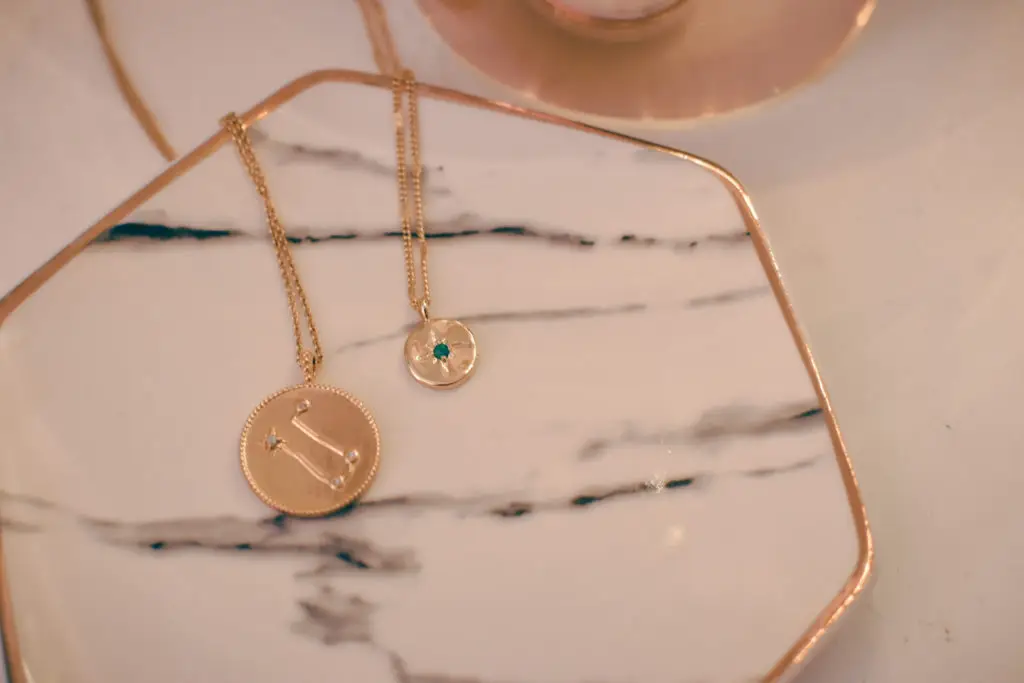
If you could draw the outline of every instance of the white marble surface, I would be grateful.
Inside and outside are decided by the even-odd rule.
[[[366,683],[427,680],[512,681],[755,681],[763,678],[857,573],[859,546],[850,502],[818,399],[732,196],[716,176],[694,164],[593,135],[430,100],[421,104],[432,249],[434,309],[475,326],[482,366],[465,388],[437,395],[412,382],[402,363],[403,330],[415,317],[405,304],[395,192],[389,91],[332,84],[310,92],[272,115],[255,136],[280,213],[294,237],[310,239],[295,250],[328,354],[320,380],[350,390],[374,411],[384,442],[382,470],[362,505],[323,523],[286,519],[266,510],[242,482],[235,448],[242,419],[263,396],[298,380],[286,307],[258,199],[230,145],[135,211],[9,317],[0,333],[0,412],[12,455],[2,462],[6,557],[24,660],[36,681],[266,680],[290,675],[309,680],[337,668]],[[243,661],[223,654],[249,649]],[[101,608],[103,629],[90,629]]]
[[[1022,569],[1020,433],[1014,426],[1023,391],[1016,379],[1024,368],[1018,300],[1021,289],[1020,193],[1024,54],[1024,8],[1015,0],[956,1],[894,0],[885,2],[856,50],[826,80],[756,113],[682,131],[649,134],[717,159],[739,175],[752,192],[838,410],[872,516],[880,559],[877,584],[867,602],[803,676],[806,681],[1015,681],[1024,671],[1017,640],[1024,608],[1018,584]],[[10,285],[162,166],[116,97],[80,6],[37,0],[0,8],[4,91],[20,94],[1,105],[3,165],[0,191],[6,213],[0,275]],[[243,30],[227,2],[160,3],[106,3],[141,86],[177,146],[184,150],[208,134],[213,120],[228,108],[245,106],[296,73],[326,64],[371,68],[368,49],[351,34],[356,15],[346,3],[305,3],[281,22],[272,3],[253,4]],[[501,89],[479,81],[411,25],[404,46],[426,78],[493,95]],[[289,49],[270,53],[256,49],[270,38]],[[174,16],[210,15],[203,26]]]

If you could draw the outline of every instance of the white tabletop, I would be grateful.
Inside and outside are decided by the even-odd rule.
[[[717,160],[735,173],[750,189],[829,391],[863,490],[878,549],[877,581],[871,593],[801,678],[807,681],[1012,681],[1024,677],[1024,660],[1018,635],[1024,624],[1024,552],[1021,445],[1015,410],[1024,398],[1019,292],[1024,291],[1024,239],[1020,235],[1024,92],[1024,5],[1013,0],[891,0],[883,5],[854,51],[822,81],[755,112],[674,132],[640,133]],[[0,291],[11,287],[68,240],[165,167],[117,94],[83,6],[52,0],[32,0],[0,7],[0,155],[0,202],[6,216],[0,234]],[[231,0],[186,0],[172,4],[110,0],[106,4],[112,28],[139,87],[180,153],[208,135],[226,109],[247,107],[290,78],[320,66],[374,69],[353,3],[318,0],[289,8],[287,22],[270,0],[247,3],[244,23]],[[516,96],[470,73],[404,10],[395,25],[403,53],[425,79],[510,100]]]

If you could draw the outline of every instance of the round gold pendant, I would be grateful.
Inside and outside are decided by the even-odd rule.
[[[454,388],[467,380],[475,369],[477,358],[476,339],[467,326],[456,320],[428,319],[416,326],[408,336],[405,346],[405,353],[408,369],[416,381],[431,388],[440,389]]]
[[[253,491],[265,504],[288,514],[311,517],[322,516],[341,509],[359,497],[368,489],[378,469],[380,454],[379,432],[374,419],[359,401],[341,390],[323,385],[305,384],[284,389],[268,397],[251,413],[242,433],[240,446],[242,470]]]

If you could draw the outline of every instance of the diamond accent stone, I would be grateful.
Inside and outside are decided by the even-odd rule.
[[[307,399],[302,399],[296,406],[296,413],[300,414],[304,413],[310,409],[312,403]]]
[[[330,485],[333,489],[337,489],[342,487],[345,483],[345,478],[340,475],[330,480]]]
[[[267,449],[272,450],[279,446],[283,441],[276,433],[272,431],[267,436],[265,440],[265,445]]]
[[[346,453],[346,459],[348,463],[354,463],[358,461],[360,456],[358,451],[354,450],[351,450]]]

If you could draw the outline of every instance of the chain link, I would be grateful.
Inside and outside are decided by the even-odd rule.
[[[425,320],[429,319],[430,294],[428,264],[428,249],[426,239],[422,184],[423,167],[421,162],[417,84],[414,74],[407,69],[392,79],[392,87],[396,150],[396,171],[402,226],[402,235],[410,306]],[[420,292],[412,233],[412,226],[415,221],[417,240],[416,244],[419,254],[419,275],[422,279],[422,293]],[[411,145],[411,175],[409,167],[406,128],[406,118],[409,126],[408,141]],[[404,100],[408,96],[408,118],[405,113]],[[410,202],[409,181],[412,175],[412,197]]]
[[[318,333],[305,292],[299,278],[285,231],[281,224],[267,186],[266,179],[255,155],[251,141],[242,122],[236,114],[230,113],[222,119],[222,124],[231,134],[244,165],[263,202],[268,226],[274,246],[291,313],[296,347],[296,359],[306,383],[312,383],[323,359],[323,355]],[[306,348],[303,321],[310,340],[312,348]]]

